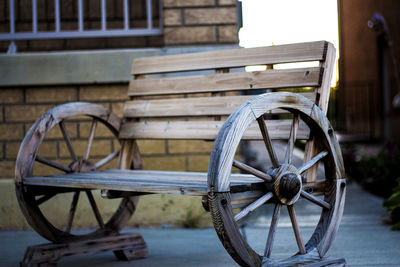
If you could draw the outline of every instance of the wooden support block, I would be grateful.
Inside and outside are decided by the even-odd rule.
[[[306,260],[303,264],[297,261],[285,261],[281,262],[281,261],[277,262],[268,260],[267,261],[263,261],[262,266],[263,267],[272,267],[283,266],[287,267],[291,266],[312,267],[343,267],[347,266],[346,262],[344,258],[324,258],[322,259],[316,259],[312,261],[310,261]]]
[[[20,266],[56,266],[58,261],[66,257],[94,254],[103,252],[112,251],[119,260],[131,260],[143,258],[146,258],[148,254],[147,246],[141,235],[136,233],[134,234],[123,234],[116,236],[104,237],[66,243],[55,244],[53,243],[43,244],[27,247],[23,261],[21,261]]]
[[[304,265],[300,265],[298,266],[311,267],[323,267],[327,266],[332,267],[344,267],[346,266],[346,262],[344,258],[335,259],[333,258],[327,258],[316,262],[310,263],[308,263]]]

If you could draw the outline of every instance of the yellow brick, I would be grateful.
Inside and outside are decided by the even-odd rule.
[[[2,123],[4,124],[0,124],[0,140],[22,140],[23,138],[23,125],[21,124],[8,124]]]
[[[163,6],[166,7],[182,7],[201,6],[215,5],[215,0],[164,0],[163,2]]]
[[[218,5],[236,5],[236,1],[238,0],[218,0]]]
[[[212,152],[213,142],[209,142],[200,140],[168,140],[168,152],[173,154],[178,153],[208,153]]]
[[[219,24],[236,23],[236,8],[231,8],[225,7],[227,8],[207,8],[185,9],[184,14],[185,24]]]
[[[124,117],[123,116],[123,112],[125,103],[125,100],[124,102],[112,103],[111,105],[111,109],[114,114],[120,118]]]
[[[164,20],[164,25],[169,26],[177,25],[181,25],[182,23],[181,15],[181,11],[180,9],[176,9],[170,10],[172,9],[167,9],[166,11],[165,9],[163,14]]]
[[[175,171],[184,171],[185,169],[185,157],[181,156],[170,156],[168,157],[144,157],[143,160],[143,169],[148,170],[156,170]]]
[[[219,41],[221,42],[225,42],[236,43],[238,39],[237,27],[235,26],[220,26],[219,28],[218,26],[219,32]]]
[[[106,85],[88,86],[84,86],[80,88],[79,99],[82,101],[93,101],[116,100],[127,100],[129,99],[127,95],[128,85],[123,84],[125,85]]]
[[[38,155],[42,157],[51,159],[56,158],[57,158],[57,143],[56,141],[53,141],[49,142],[44,142],[39,146]]]
[[[23,93],[22,89],[1,89],[0,92],[0,103],[22,103],[23,101]]]
[[[6,142],[5,151],[5,155],[7,159],[11,160],[15,160],[17,156],[21,143],[22,142]]]
[[[61,131],[59,125],[55,125],[46,135],[45,139],[63,139],[63,136]],[[71,138],[76,138],[77,136],[77,123],[73,122],[64,122],[65,127],[67,130],[68,136]]]
[[[103,157],[109,155],[111,152],[111,141],[109,140],[94,140],[92,146],[89,159],[94,158]],[[87,145],[87,140],[79,140],[75,141],[72,141],[72,143],[75,153],[78,157],[78,158],[82,158],[85,152]],[[60,149],[60,157],[65,158],[71,158],[69,151],[65,143],[66,142],[61,142],[59,147]]]
[[[64,173],[64,172],[39,162],[35,162],[33,169],[33,175],[36,176],[43,176],[56,174],[60,174]],[[72,160],[54,160],[54,161],[67,167],[72,163]]]
[[[208,156],[189,156],[188,161],[188,171],[201,172],[207,172],[208,168],[209,161],[210,157]]]
[[[45,103],[52,102],[67,102],[76,101],[77,99],[77,90],[76,88],[66,87],[56,87],[52,88],[33,88],[27,89],[26,94],[26,103],[47,102]]]
[[[15,168],[15,161],[0,161],[0,178],[14,178]]]
[[[15,106],[9,106],[5,107],[5,118],[7,122],[31,122],[35,121],[40,118],[43,114],[55,106],[45,105],[17,105]]]
[[[0,160],[4,159],[3,158],[3,154],[5,157],[5,154],[3,142],[0,142]]]
[[[226,92],[225,95],[228,96],[236,96],[240,94],[237,92]]]
[[[201,43],[205,43],[216,42],[215,28],[212,26],[204,26],[200,27],[193,27],[171,28],[164,28],[164,38],[166,44],[184,44]]]
[[[137,144],[138,144],[141,155],[161,154],[165,154],[165,141],[163,140],[137,140]]]
[[[114,151],[119,150],[121,148],[121,144],[119,140],[118,139],[114,139],[113,142]]]
[[[95,137],[104,137],[115,138],[114,134],[102,123],[98,121],[95,133]],[[91,128],[92,122],[80,122],[79,125],[79,134],[80,138],[88,138]]]
[[[203,97],[210,97],[213,95],[210,93],[195,93],[193,94],[187,95],[188,98]]]
[[[116,158],[104,165],[100,168],[99,169],[99,170],[114,169],[118,168],[118,157]],[[93,162],[97,162],[96,160]]]

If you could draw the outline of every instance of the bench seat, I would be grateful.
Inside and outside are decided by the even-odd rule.
[[[103,189],[109,190],[126,191],[145,193],[165,193],[191,195],[197,195],[202,196],[207,195],[207,173],[199,172],[158,171],[132,170],[125,170],[114,169],[110,170],[75,173],[63,174],[39,177],[26,177],[23,184],[38,186],[46,186],[66,188]],[[252,183],[258,183],[263,181],[253,176],[245,174],[232,174],[231,178],[233,181],[231,186],[251,186]]]

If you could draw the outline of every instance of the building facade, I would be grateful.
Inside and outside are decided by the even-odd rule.
[[[236,47],[238,42],[238,6],[235,0],[173,0],[155,1],[138,0],[124,1],[120,0],[108,1],[77,0],[63,1],[46,0],[28,1],[20,0],[10,1],[0,2],[0,34],[24,33],[28,40],[18,35],[11,46],[11,40],[0,39],[0,114],[0,185],[2,209],[13,215],[0,223],[0,228],[27,228],[26,223],[18,209],[13,187],[15,161],[22,139],[36,119],[50,109],[65,102],[82,101],[101,104],[122,118],[124,101],[128,100],[127,92],[132,61],[138,57]],[[213,143],[204,141],[152,140],[139,140],[138,144],[142,155],[144,169],[165,170],[206,171]],[[40,154],[50,159],[68,164],[67,148],[60,133],[56,133],[40,146]],[[155,204],[153,200],[143,201],[143,209],[148,209],[152,205],[157,214],[140,216],[133,220],[133,224],[146,224],[159,223],[162,216],[165,221],[173,223],[185,216],[184,210],[177,218],[168,217],[171,213],[164,207],[165,201]],[[119,146],[117,139],[104,129],[99,127],[93,144],[101,149],[94,149],[90,155],[95,159],[101,159]],[[87,140],[90,128],[90,121],[76,120],[66,125],[73,144],[79,153]],[[31,39],[29,34],[48,32],[54,36],[43,36]],[[40,170],[40,174],[50,174],[55,171],[43,166]],[[196,213],[202,213],[201,206],[195,206]],[[193,201],[187,201],[180,205],[191,206]],[[85,34],[99,35],[93,38],[86,38]],[[36,9],[31,5],[36,1]],[[132,37],[125,30],[131,31]],[[10,9],[12,1],[14,8]],[[87,226],[83,220],[82,225]]]

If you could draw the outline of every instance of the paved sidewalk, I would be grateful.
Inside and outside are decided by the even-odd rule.
[[[400,231],[390,231],[389,227],[381,224],[381,216],[385,211],[381,206],[382,200],[364,192],[356,185],[348,186],[345,212],[339,232],[333,245],[328,252],[328,256],[345,258],[349,266],[400,266]],[[148,267],[171,266],[237,266],[225,251],[212,228],[200,229],[127,229],[126,232],[138,232],[142,234],[149,247],[149,258],[130,262],[118,262],[111,252],[101,254],[64,259],[60,261],[59,266],[144,266]],[[0,231],[0,266],[18,266],[19,262],[23,257],[26,247],[30,245],[40,244],[47,242],[32,231]],[[274,256],[287,251],[291,253],[296,249],[293,233],[287,218],[283,215],[277,234],[273,250]],[[263,245],[264,241],[259,242],[260,237],[266,238],[267,232],[265,225],[269,223],[258,216],[245,230],[248,240],[256,245]],[[305,237],[313,231],[310,222],[318,217],[314,211],[306,207],[297,211],[304,219],[300,221],[301,229]]]

